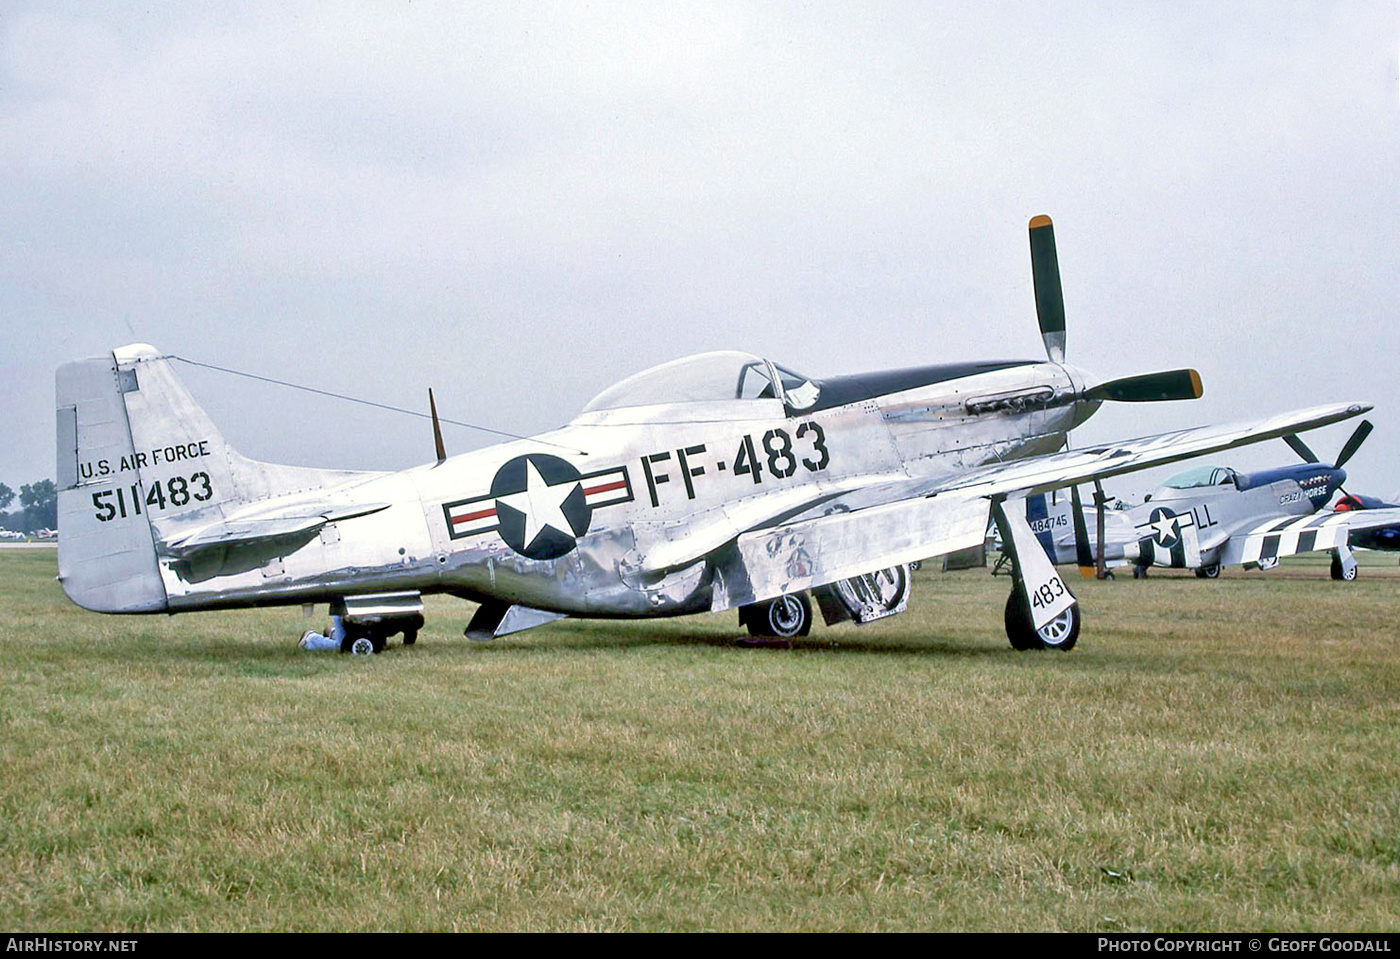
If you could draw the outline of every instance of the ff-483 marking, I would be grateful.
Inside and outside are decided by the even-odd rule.
[[[749,476],[756,485],[762,482],[765,467],[772,477],[783,479],[793,476],[800,465],[810,472],[821,472],[829,466],[831,457],[825,441],[825,433],[819,424],[808,420],[795,429],[795,438],[809,449],[796,449],[793,434],[782,428],[769,429],[758,442],[753,435],[744,435],[740,439],[731,468],[724,458],[716,462],[717,471],[723,472],[730,468],[735,475]],[[706,474],[706,468],[693,461],[708,450],[703,443],[670,451],[662,451],[642,457],[641,463],[652,507],[660,506],[658,487],[671,481],[671,476],[659,467],[671,461],[673,454],[680,467],[679,473],[689,500],[696,499],[695,478]]]

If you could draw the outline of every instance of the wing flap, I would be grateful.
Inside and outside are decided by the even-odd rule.
[[[824,486],[816,492],[802,488],[725,504],[710,511],[709,515],[697,513],[685,523],[656,525],[640,522],[634,524],[634,532],[638,538],[638,548],[644,557],[640,568],[643,573],[650,575],[684,567],[748,531],[780,523],[806,512],[813,512],[832,500],[870,486],[872,477],[857,477],[840,485]],[[883,474],[878,480],[887,483],[893,478]]]
[[[717,563],[714,610],[745,605],[789,593],[977,545],[984,541],[989,520],[990,501],[982,496],[949,496],[901,501],[856,512],[844,512],[739,535],[733,552]]]

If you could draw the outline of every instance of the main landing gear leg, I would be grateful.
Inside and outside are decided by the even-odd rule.
[[[1081,615],[1078,603],[1060,577],[1026,522],[1023,497],[993,503],[993,516],[1000,530],[1003,543],[1013,561],[1013,588],[1006,605],[1004,617],[1006,632],[1011,645],[1018,650],[1053,648],[1067,651],[1075,646],[1080,631]]]
[[[1334,551],[1331,563],[1331,579],[1341,581],[1353,581],[1357,578],[1358,570],[1358,564],[1348,545],[1342,545]]]
[[[744,645],[773,645],[789,647],[792,639],[809,635],[812,624],[813,616],[810,602],[804,593],[794,593],[739,608],[740,625],[745,626],[751,638],[740,642]]]

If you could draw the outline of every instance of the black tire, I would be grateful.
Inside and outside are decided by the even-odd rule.
[[[804,593],[784,595],[775,599],[742,608],[740,612],[741,623],[745,625],[750,635],[758,637],[772,637],[788,639],[808,636],[812,625],[812,608]]]
[[[1004,612],[1004,621],[1005,631],[1011,646],[1018,651],[1024,651],[1043,648],[1043,645],[1032,629],[1029,616],[1024,612],[1025,606],[1018,589],[1013,589],[1007,600]]]
[[[1142,566],[1133,566],[1133,579],[1146,579],[1148,575],[1147,568]]]
[[[1220,564],[1213,564],[1200,567],[1195,570],[1195,574],[1197,578],[1208,579],[1215,579],[1219,577],[1221,570]]]
[[[385,639],[382,634],[368,625],[345,623],[346,634],[341,645],[341,651],[354,655],[368,655],[381,653],[385,647]]]
[[[358,639],[367,638],[367,633],[358,624],[344,623],[345,634],[341,642],[341,653],[352,653],[354,644]]]
[[[1014,589],[1008,598],[1004,614],[1005,629],[1011,646],[1020,651],[1036,649],[1056,649],[1067,652],[1076,645],[1082,622],[1082,616],[1077,602],[1039,630],[1034,629],[1029,611],[1019,589]]]
[[[1358,572],[1358,567],[1353,564],[1349,571],[1344,566],[1339,556],[1333,556],[1331,563],[1331,579],[1338,581],[1353,581],[1357,578]]]

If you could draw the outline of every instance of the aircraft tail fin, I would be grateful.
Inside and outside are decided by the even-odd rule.
[[[264,464],[245,458],[232,449],[175,375],[169,358],[145,343],[119,348],[105,356],[64,364],[56,376],[59,579],[68,597],[82,607],[100,612],[143,613],[169,610],[170,545],[258,501],[298,491],[319,489],[361,474]]]

